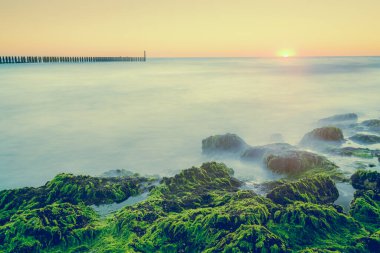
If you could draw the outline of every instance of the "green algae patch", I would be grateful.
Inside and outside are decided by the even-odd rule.
[[[332,203],[340,196],[334,182],[328,177],[322,176],[314,176],[316,177],[302,179],[295,182],[291,182],[280,185],[276,187],[267,194],[267,197],[276,203],[284,205],[294,203],[295,201],[299,201],[315,203],[322,204]]]
[[[98,232],[94,224],[98,217],[91,208],[81,205],[73,205],[66,202],[61,204],[56,204],[48,205],[44,207],[31,210],[20,211],[13,215],[8,223],[0,227],[0,239],[1,249],[7,252],[38,252],[45,248],[60,244],[67,245],[74,245],[93,238]]]
[[[45,206],[56,202],[76,204],[82,203],[89,205],[109,204],[114,202],[119,203],[146,190],[155,179],[137,176],[131,177],[108,178],[84,176],[77,176],[70,174],[58,174],[52,181],[48,182],[43,186],[37,188],[29,187],[12,190],[6,190],[0,191],[0,225],[5,224],[16,211],[21,210],[28,210],[36,208],[41,208]]]
[[[332,249],[341,251],[350,246],[352,242],[359,237],[368,235],[361,225],[351,217],[338,211],[334,206],[323,205],[301,202],[297,202],[283,209],[275,212],[272,220],[268,224],[268,229],[282,238],[292,250],[300,250],[304,248],[321,248]]]

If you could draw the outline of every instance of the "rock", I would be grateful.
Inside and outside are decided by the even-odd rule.
[[[318,128],[306,134],[301,141],[300,144],[306,146],[312,146],[316,144],[326,143],[326,142],[330,144],[339,144],[343,142],[344,141],[344,137],[342,132],[340,128],[334,127],[321,127],[323,128]]]
[[[370,119],[372,120],[367,120],[360,123],[360,125],[368,128],[368,130],[373,131],[380,131],[380,120],[378,119]]]
[[[12,216],[12,220],[5,225],[0,227],[0,235],[6,235],[1,244],[7,245],[7,252],[41,252],[43,249],[64,243],[71,243],[74,245],[79,242],[88,240],[94,238],[97,232],[93,224],[98,218],[96,214],[91,208],[83,206],[79,206],[66,203],[59,204],[55,203],[41,208],[21,211]]]
[[[247,146],[243,139],[238,136],[239,135],[234,134],[226,133],[228,134],[221,135],[217,135],[211,136],[203,140],[202,141],[202,152],[205,154],[226,153],[236,153],[240,152],[246,148]]]
[[[285,153],[284,152],[286,151],[293,150],[297,149],[295,147],[289,144],[285,143],[277,143],[273,144],[270,144],[262,146],[249,147],[242,153],[241,158],[242,160],[251,161],[255,161],[262,162],[268,155]]]
[[[351,181],[352,185],[355,189],[362,190],[372,190],[376,192],[380,193],[380,173],[376,171],[362,170],[357,170],[351,177]]]
[[[287,246],[292,249],[292,253],[302,249],[309,248],[328,249],[334,252],[352,252],[347,249],[356,238],[367,235],[360,224],[349,216],[340,212],[332,205],[321,205],[308,202],[296,202],[274,212],[273,219],[267,226],[270,231],[282,238],[286,238]],[[316,252],[330,252],[324,250]]]
[[[354,113],[349,113],[345,114],[339,114],[329,117],[321,119],[320,119],[318,123],[320,124],[324,124],[341,123],[352,123],[357,121],[358,119],[358,115]]]
[[[339,198],[339,194],[334,182],[328,177],[324,176],[317,176],[315,177],[307,178],[299,180],[295,182],[291,182],[280,185],[276,187],[267,194],[267,197],[273,201],[278,204],[284,205],[294,203],[295,201],[310,202],[310,203],[325,204],[332,203]]]
[[[349,138],[351,140],[358,143],[363,144],[373,144],[380,143],[380,136],[373,135],[361,134],[357,134]]]
[[[289,150],[281,153],[268,155],[265,160],[266,166],[272,171],[276,173],[285,174],[295,176],[304,172],[315,169],[328,170],[336,170],[337,166],[324,157],[310,152],[304,151],[293,150]]]
[[[355,218],[355,219],[363,224],[367,230],[373,232],[379,229],[380,219],[380,194],[375,192],[371,190],[360,190],[355,192],[354,199],[351,203],[350,208],[350,212],[351,216]]]
[[[352,156],[362,158],[366,158],[370,159],[378,157],[380,157],[380,150],[375,149],[375,150],[370,149],[366,148],[346,147],[342,148],[337,148],[327,149],[328,153],[343,156]]]

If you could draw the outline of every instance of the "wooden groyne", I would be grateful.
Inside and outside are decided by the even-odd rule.
[[[0,64],[7,64],[28,63],[76,63],[99,62],[146,62],[146,54],[144,50],[144,57],[65,57],[43,56],[0,56]]]

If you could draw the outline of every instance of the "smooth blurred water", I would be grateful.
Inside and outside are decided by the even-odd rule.
[[[210,135],[229,132],[236,133],[252,145],[269,143],[271,133],[281,133],[287,143],[296,144],[318,119],[338,113],[357,112],[363,118],[378,118],[380,114],[380,58],[372,57],[335,58],[241,59],[152,59],[144,63],[34,64],[0,65],[0,189],[24,186],[35,186],[43,184],[60,172],[68,172],[98,175],[108,170],[122,168],[142,173],[168,175],[210,159],[201,155],[201,140]],[[231,166],[259,180],[268,178],[265,172],[253,166],[231,161]]]

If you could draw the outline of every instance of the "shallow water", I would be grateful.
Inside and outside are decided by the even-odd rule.
[[[304,134],[312,129],[318,119],[338,113],[357,112],[362,119],[379,118],[380,114],[379,98],[380,90],[380,58],[374,57],[335,58],[248,59],[152,59],[145,63],[108,63],[0,65],[0,189],[43,184],[60,172],[68,172],[97,175],[111,169],[125,169],[147,174],[168,175],[210,159],[201,155],[201,140],[210,135],[229,132],[236,133],[252,145],[267,144],[272,133],[281,133],[286,142],[297,144]],[[257,166],[226,159],[227,164],[236,169],[236,175],[258,181],[268,180],[274,176]]]

